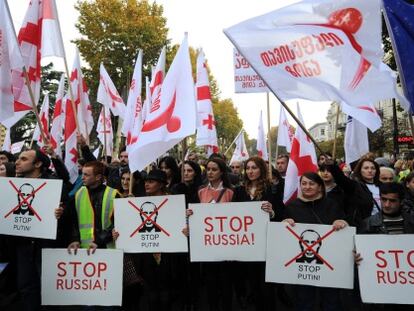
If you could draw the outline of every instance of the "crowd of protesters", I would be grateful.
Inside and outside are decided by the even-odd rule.
[[[305,172],[300,179],[298,197],[284,206],[283,193],[289,159],[288,155],[279,155],[270,178],[268,163],[256,156],[226,164],[226,158],[218,153],[205,158],[193,151],[184,162],[167,155],[143,172],[130,172],[128,165],[128,153],[122,148],[117,158],[96,159],[83,138],[79,135],[78,142],[82,157],[78,162],[79,177],[73,185],[69,180],[69,174],[63,163],[50,147],[22,151],[17,158],[5,151],[0,152],[0,176],[51,179],[61,179],[63,183],[60,205],[55,207],[55,216],[58,220],[57,239],[52,240],[7,236],[0,236],[0,262],[10,263],[0,275],[0,310],[94,310],[94,307],[41,307],[40,287],[41,275],[41,248],[66,248],[75,254],[79,248],[86,248],[92,255],[97,248],[113,248],[119,233],[114,229],[113,202],[115,198],[184,194],[187,206],[186,216],[191,217],[190,203],[261,202],[262,211],[268,214],[270,221],[284,221],[292,225],[296,223],[327,224],[339,230],[347,226],[355,226],[358,233],[375,234],[399,234],[414,233],[414,178],[413,161],[398,161],[393,164],[383,158],[376,158],[371,154],[367,154],[351,167],[333,160],[328,154],[321,155],[318,162],[319,172]],[[347,290],[265,283],[265,262],[223,262],[191,263],[189,253],[124,254],[123,293],[123,307],[96,307],[97,310],[312,310],[385,310],[410,309],[410,306],[362,304],[356,279],[354,290]],[[188,236],[192,229],[187,226],[182,233]],[[356,264],[365,259],[355,253]]]

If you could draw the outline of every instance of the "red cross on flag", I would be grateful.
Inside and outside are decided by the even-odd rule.
[[[103,105],[111,110],[114,116],[118,116],[122,119],[124,119],[125,113],[125,105],[123,100],[119,94],[115,86],[110,77],[103,64],[101,62],[100,67],[100,81],[97,94],[97,101]]]
[[[66,75],[62,74],[59,85],[57,93],[52,122],[50,133],[50,141],[54,150],[56,154],[62,157],[61,143],[63,139],[63,128],[65,115],[63,109],[64,88],[65,84],[65,76]]]
[[[188,135],[194,134],[196,123],[196,106],[191,64],[188,46],[187,35],[186,35],[178,51],[162,84],[159,103],[153,102],[143,125],[137,142],[131,150],[129,155],[131,171],[141,170],[150,163],[170,149]]]
[[[343,105],[358,106],[362,103],[374,104],[380,100],[392,98],[404,99],[396,92],[396,80],[389,70],[382,68],[381,62],[383,53],[381,42],[381,15],[380,0],[361,1],[357,0],[305,0],[237,24],[224,31],[240,53],[245,57],[253,68],[263,79],[272,91],[285,101],[296,97],[316,101],[335,101]],[[361,121],[359,114],[351,115]]]
[[[49,138],[49,94],[47,93],[44,97],[41,109],[39,115],[43,130],[46,137]],[[41,136],[39,124],[36,124],[36,126],[33,135],[33,140],[36,141],[39,146],[44,146],[44,143],[42,135]]]
[[[23,61],[13,29],[13,25],[9,12],[6,0],[0,0],[0,123],[14,116],[14,102],[18,95],[18,93],[12,86],[13,80],[13,76],[20,75],[23,67]]]
[[[63,43],[60,30],[58,23],[56,7],[54,0],[32,0],[29,4],[25,17],[18,35],[18,40],[23,61],[29,76],[30,84],[32,90],[35,98],[36,105],[40,96],[41,70],[41,61],[42,57],[53,56],[64,57]],[[22,70],[18,70],[13,73],[13,78],[12,82],[13,86],[14,102],[14,113],[12,117],[2,122],[7,127],[11,127],[27,113],[32,110],[32,105],[28,89]],[[13,54],[13,57],[18,57],[17,49]]]
[[[80,62],[79,52],[76,48],[76,53],[72,70],[71,74],[70,81],[72,88],[74,99],[75,104],[77,111],[77,118],[79,126],[79,131],[85,138],[89,136],[94,124],[94,122],[92,114],[91,105],[89,100],[88,89],[83,77],[81,69]]]
[[[296,129],[295,135],[292,142],[292,146],[288,165],[285,180],[284,197],[283,201],[286,203],[297,197],[299,188],[299,180],[303,173],[311,171],[315,173],[318,169],[315,148],[312,142],[298,125]],[[304,123],[298,104],[297,106],[298,118],[303,125]]]
[[[112,156],[113,144],[113,132],[111,118],[111,114],[110,110],[106,107],[102,107],[98,122],[96,132],[97,130],[98,135],[97,136],[103,146],[105,146],[106,150],[105,155],[108,156]]]
[[[261,110],[260,115],[258,130],[257,143],[257,144],[256,148],[258,152],[258,156],[262,158],[266,161],[268,160],[268,154],[267,150],[266,141],[263,123],[262,112]]]
[[[286,114],[284,107],[281,105],[279,120],[278,130],[277,143],[278,146],[284,146],[286,149],[289,154],[291,151],[292,141],[294,136],[294,132],[293,129],[289,123]]]
[[[66,95],[63,101],[64,102],[65,118],[64,126],[65,152],[65,165],[69,172],[71,184],[75,182],[78,176],[78,169],[77,164],[78,156],[77,145],[76,128],[75,113],[73,109],[73,105],[67,95]]]
[[[126,107],[126,111],[124,119],[123,126],[121,131],[126,138],[126,146],[129,151],[130,146],[136,142],[143,123],[142,99],[141,95],[142,83],[142,59],[143,55],[142,50],[140,50],[137,57],[134,70]]]
[[[204,53],[200,48],[197,59],[197,80],[196,84],[197,102],[197,129],[196,146],[208,146],[213,149],[213,152],[218,152],[218,148],[216,128],[216,124],[214,117],[213,109],[212,105],[207,66]]]

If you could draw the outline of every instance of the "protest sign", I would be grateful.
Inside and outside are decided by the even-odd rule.
[[[66,249],[42,249],[42,270],[41,283],[42,305],[95,305],[108,306],[115,305],[120,306],[122,302],[123,259],[123,252],[119,250],[97,249],[94,254],[88,255],[86,249],[78,249],[77,255],[69,254]]]
[[[414,235],[410,234],[402,235],[358,235],[355,237],[356,251],[361,254],[362,260],[358,268],[360,288],[362,301],[368,303],[414,304],[413,288],[414,280],[414,252],[413,241]]]
[[[267,92],[269,91],[262,79],[259,76],[253,69],[245,58],[234,48],[233,54],[234,66],[234,70],[235,78],[234,76],[235,86],[235,93],[256,93]]]
[[[115,217],[115,229],[119,234],[116,244],[117,248],[122,249],[126,252],[137,253],[166,252],[188,252],[187,237],[181,232],[186,225],[185,206],[185,199],[184,195],[170,195],[166,196],[155,196],[134,198],[114,199]]]
[[[268,227],[267,238],[266,267],[266,282],[309,285],[321,287],[347,288],[352,290],[353,286],[354,258],[352,253],[353,247],[353,237],[355,233],[355,227],[347,227],[336,232],[331,225],[301,224],[297,224],[293,227],[286,223],[270,223]]]
[[[208,261],[222,261],[226,260],[249,261],[265,261],[266,233],[266,228],[269,221],[269,215],[261,209],[261,202],[241,202],[239,203],[201,204],[190,204],[189,208],[193,210],[193,215],[189,217],[191,262]]]
[[[59,207],[62,185],[62,180],[22,178],[10,178],[0,177],[0,189],[2,189],[2,203],[0,206],[0,212],[2,216],[0,219],[0,234],[31,237],[35,238],[56,239],[57,221],[54,214],[54,210]]]

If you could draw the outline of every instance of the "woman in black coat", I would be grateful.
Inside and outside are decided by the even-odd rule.
[[[300,193],[297,198],[288,203],[285,211],[287,219],[283,220],[293,226],[298,223],[333,225],[334,229],[339,230],[346,227],[348,225],[345,220],[345,214],[335,201],[333,201],[326,197],[324,183],[322,179],[317,173],[311,172],[307,172],[302,175],[300,179]],[[320,288],[312,286],[298,285],[294,289],[295,297],[296,310],[314,310],[317,296],[319,291],[320,302],[322,303],[322,310],[342,310],[339,296],[340,290],[333,288]]]

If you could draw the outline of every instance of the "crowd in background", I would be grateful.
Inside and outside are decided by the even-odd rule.
[[[187,206],[186,217],[191,217],[190,203],[261,202],[262,210],[269,215],[270,221],[284,221],[293,225],[297,223],[329,224],[340,230],[347,226],[355,226],[358,233],[379,234],[399,234],[414,233],[414,183],[413,158],[394,162],[368,154],[355,163],[348,165],[333,160],[329,154],[321,154],[318,160],[319,172],[306,172],[301,176],[298,198],[283,204],[283,194],[289,155],[279,155],[269,175],[268,163],[256,156],[243,161],[228,163],[223,155],[213,154],[206,158],[192,151],[184,162],[171,156],[165,156],[142,172],[130,172],[128,165],[128,154],[123,147],[116,158],[96,159],[83,138],[78,136],[82,158],[78,161],[79,177],[75,183],[70,183],[68,170],[50,147],[23,151],[17,158],[5,151],[0,151],[0,176],[34,178],[59,179],[63,181],[61,203],[55,210],[58,226],[57,240],[51,240],[6,236],[2,236],[0,242],[0,262],[10,263],[0,276],[0,305],[2,310],[40,310],[40,269],[42,248],[67,248],[71,253],[80,248],[86,248],[93,253],[96,248],[112,248],[119,234],[114,228],[112,200],[116,198],[149,196],[184,193]],[[188,253],[150,253],[146,254],[124,254],[123,307],[95,307],[99,310],[248,310],[369,310],[373,309],[386,310],[410,310],[411,306],[391,305],[370,305],[361,303],[356,275],[354,290],[347,290],[265,283],[265,262],[238,262],[232,261],[200,263],[191,263]],[[67,310],[71,307],[42,307],[47,310]],[[85,225],[93,218],[93,228],[85,230]],[[187,226],[182,233],[188,236],[192,229]],[[356,264],[364,259],[355,253]]]

